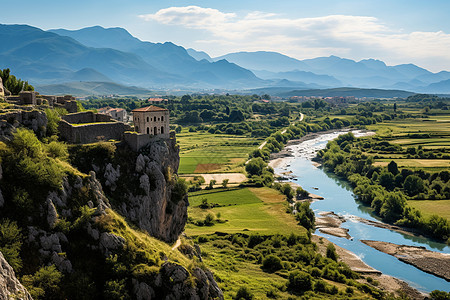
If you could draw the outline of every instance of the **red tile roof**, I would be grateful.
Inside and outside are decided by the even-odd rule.
[[[152,106],[138,108],[133,110],[132,112],[141,112],[158,111],[167,111],[167,109],[158,107],[156,106],[150,105]]]

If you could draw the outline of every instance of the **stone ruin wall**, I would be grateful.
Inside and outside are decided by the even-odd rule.
[[[130,126],[124,123],[120,122],[116,122],[93,124],[80,125],[76,126],[72,125],[65,120],[61,120],[58,127],[60,134],[61,138],[65,140],[70,143],[76,144],[83,143],[91,143],[100,141],[105,140],[123,140],[123,133],[126,131],[131,130]]]
[[[72,124],[90,123],[103,122],[116,122],[110,116],[101,114],[97,114],[91,111],[86,111],[88,112],[81,112],[72,114],[68,114],[63,116],[62,119]]]

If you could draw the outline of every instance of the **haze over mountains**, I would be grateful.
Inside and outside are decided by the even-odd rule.
[[[0,68],[11,68],[14,73],[36,85],[46,85],[47,90],[71,87],[80,91],[88,91],[100,81],[105,86],[114,84],[116,90],[121,90],[120,85],[137,86],[144,88],[137,90],[142,92],[146,89],[211,89],[215,88],[239,90],[252,88],[285,87],[286,91],[304,89],[318,89],[342,87],[354,87],[405,90],[415,92],[450,93],[450,72],[444,71],[434,73],[412,64],[388,66],[382,61],[371,59],[356,61],[334,56],[300,60],[275,52],[244,52],[232,53],[212,59],[207,53],[181,47],[170,42],[162,43],[154,43],[141,41],[122,28],[105,28],[98,26],[75,30],[58,29],[46,31],[27,25],[0,25]]]

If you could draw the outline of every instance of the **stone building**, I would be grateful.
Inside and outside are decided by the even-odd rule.
[[[122,122],[116,121],[107,115],[93,113],[92,111],[82,112],[64,115],[59,123],[58,129],[60,134],[60,138],[70,143],[91,143],[100,141],[115,140],[119,141],[123,139],[124,132],[132,130],[131,126]]]
[[[126,110],[122,108],[116,108],[106,107],[105,107],[97,109],[98,113],[108,115],[110,116],[117,121],[126,122],[128,121],[127,114]]]
[[[155,106],[151,105],[153,106],[144,107],[133,110],[133,120],[136,132],[156,136],[160,136],[164,138],[169,138],[169,110]]]

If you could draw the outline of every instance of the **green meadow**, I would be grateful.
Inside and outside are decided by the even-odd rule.
[[[289,234],[293,232],[297,234],[305,234],[306,230],[302,227],[298,225],[294,217],[286,212],[286,207],[287,203],[284,196],[274,189],[265,188],[245,188],[204,190],[190,194],[189,197],[190,206],[187,212],[193,221],[202,220],[211,212],[215,217],[219,216],[223,223],[219,222],[211,226],[198,226],[191,223],[186,226],[186,233],[191,236],[209,234],[211,234],[217,231],[228,233],[258,233],[267,235],[276,234]],[[203,209],[199,207],[203,199],[207,199],[208,204],[214,204],[219,206],[213,208]]]
[[[421,211],[422,214],[426,217],[428,217],[434,214],[445,218],[450,221],[450,200],[408,200],[408,205],[409,205]]]
[[[205,173],[228,172],[242,171],[244,169],[240,166],[248,159],[248,154],[259,145],[263,141],[246,136],[242,136],[222,134],[213,134],[206,132],[189,132],[185,128],[181,133],[177,134],[177,140],[180,146],[180,157],[181,157],[179,170],[179,174]]]

